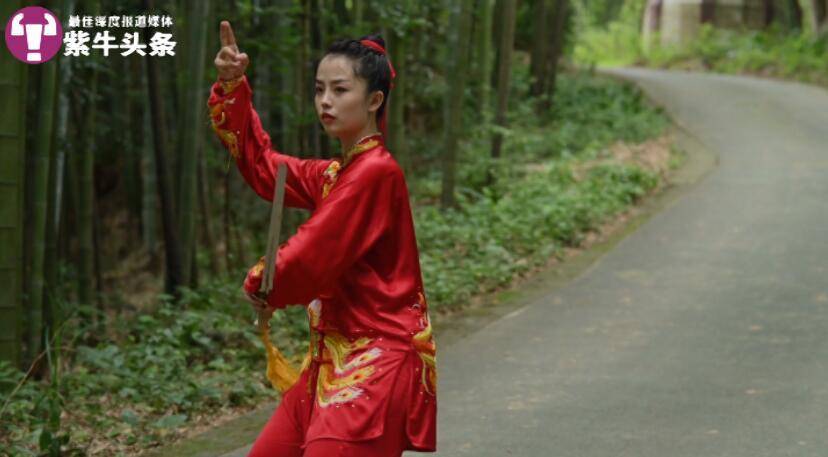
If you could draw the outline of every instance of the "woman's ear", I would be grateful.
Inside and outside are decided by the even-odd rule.
[[[380,90],[378,90],[373,92],[370,98],[368,107],[370,112],[376,112],[382,104],[384,99],[384,93]]]

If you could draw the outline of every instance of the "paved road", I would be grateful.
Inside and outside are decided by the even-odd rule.
[[[718,165],[702,181],[623,240],[574,281],[440,352],[438,456],[576,456],[693,457],[828,456],[828,92],[813,87],[738,77],[627,69],[613,72],[637,81],[720,159]]]

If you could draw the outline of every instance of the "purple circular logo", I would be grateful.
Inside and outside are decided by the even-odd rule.
[[[31,64],[39,64],[48,61],[59,51],[62,44],[62,27],[56,15],[47,9],[36,6],[21,8],[11,16],[6,25],[5,38],[8,49],[14,57],[23,62]]]

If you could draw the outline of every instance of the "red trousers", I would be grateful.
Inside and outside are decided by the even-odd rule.
[[[370,440],[348,441],[330,438],[318,438],[309,442],[305,442],[305,433],[308,428],[312,408],[320,406],[315,404],[314,397],[306,391],[307,376],[317,377],[318,373],[318,363],[313,361],[310,367],[297,383],[285,392],[279,405],[259,435],[247,457],[400,457],[407,442],[405,431],[406,402],[404,387],[408,385],[408,380],[401,376],[389,405],[383,435]]]

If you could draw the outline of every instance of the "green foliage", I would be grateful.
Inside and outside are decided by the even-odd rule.
[[[571,0],[579,14],[582,23],[587,26],[592,27],[601,27],[616,20],[623,10],[633,5],[639,7],[645,2],[641,0],[629,0],[625,1],[613,0]]]
[[[35,455],[38,442],[41,451],[68,452],[69,436],[75,449],[86,452],[93,438],[109,440],[112,449],[134,446],[143,447],[156,445],[193,417],[226,406],[251,406],[277,395],[264,378],[265,358],[264,348],[252,323],[253,315],[249,307],[237,302],[238,284],[210,283],[195,291],[185,290],[185,308],[174,306],[167,297],[161,297],[159,307],[153,312],[107,323],[122,339],[101,344],[96,347],[78,346],[68,364],[72,368],[53,382],[44,384],[24,383],[11,399],[0,423],[0,455]],[[274,314],[273,338],[288,357],[302,353],[306,340],[304,308],[294,307],[286,312]],[[5,396],[21,378],[22,374],[0,363],[0,387]],[[69,332],[82,339],[90,329],[77,320],[71,320]]]
[[[661,108],[650,106],[640,91],[630,85],[605,78],[595,77],[587,77],[583,74],[570,75],[562,74],[558,80],[558,89],[553,107],[553,131],[559,147],[574,151],[589,149],[590,144],[602,146],[614,141],[640,142],[660,134],[669,123]]]
[[[646,0],[628,0],[624,2],[614,1],[609,3],[614,7],[608,7],[605,0],[597,1],[575,0],[576,21],[578,25],[577,39],[573,48],[572,57],[574,61],[586,65],[595,64],[610,65],[622,65],[631,63],[643,54],[640,32],[640,20],[642,16]]]
[[[481,170],[491,166],[489,154],[491,132],[498,131],[504,135],[504,154],[510,162],[524,162],[576,155],[602,148],[615,141],[640,142],[659,135],[669,123],[661,108],[649,105],[642,93],[630,85],[609,78],[592,76],[583,72],[574,74],[564,73],[558,75],[556,92],[551,112],[538,119],[533,110],[534,99],[524,98],[513,104],[508,117],[509,128],[481,125],[473,127],[469,135],[470,139],[463,150],[462,165],[458,171],[460,184],[480,190],[482,183]]]
[[[579,32],[579,38],[574,47],[573,56],[574,61],[585,65],[598,64],[610,66],[615,65],[627,65],[637,60],[643,53],[640,31],[637,24],[617,21],[609,24],[604,28],[589,28]]]
[[[443,212],[433,205],[416,209],[416,225],[421,264],[430,300],[440,306],[456,306],[477,293],[493,290],[510,282],[516,276],[560,253],[563,246],[577,246],[585,232],[594,228],[608,217],[632,204],[657,184],[657,176],[635,167],[602,165],[592,168],[584,179],[577,182],[572,173],[572,165],[576,159],[548,161],[543,172],[530,174],[517,185],[509,182],[511,191],[498,199],[489,187],[481,193],[461,192],[460,209]]]

